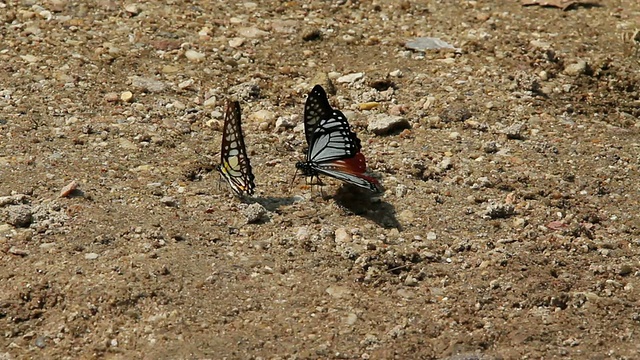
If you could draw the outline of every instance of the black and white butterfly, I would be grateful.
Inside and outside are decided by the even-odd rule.
[[[245,194],[252,195],[255,187],[253,174],[249,159],[247,155],[241,124],[241,110],[238,101],[227,101],[225,113],[221,151],[221,162],[217,169],[226,180],[234,192],[239,196]]]
[[[317,177],[321,174],[326,175],[375,192],[380,192],[380,187],[378,182],[375,178],[365,175],[366,169],[366,161],[364,156],[361,152],[361,143],[356,134],[352,132],[345,116],[341,111],[333,109],[330,105],[325,91],[320,85],[316,85],[309,94],[305,103],[304,116],[304,126],[308,149],[305,161],[298,162],[295,166],[302,172],[304,176]]]

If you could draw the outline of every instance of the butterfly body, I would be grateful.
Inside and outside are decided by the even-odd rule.
[[[304,118],[305,136],[309,147],[307,151],[306,160],[296,163],[296,167],[306,176],[317,177],[321,174],[332,177],[357,186],[376,192],[380,192],[379,183],[375,178],[365,175],[366,169],[366,161],[364,156],[361,152],[361,143],[356,134],[352,132],[346,118],[342,112],[331,108],[324,90],[321,86],[316,85],[309,94],[305,106]]]
[[[255,187],[254,177],[247,153],[241,126],[241,110],[238,101],[228,101],[226,107],[221,152],[221,161],[217,168],[222,177],[227,181],[236,195],[241,196],[244,194],[252,195]]]

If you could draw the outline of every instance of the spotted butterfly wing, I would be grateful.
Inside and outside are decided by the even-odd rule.
[[[366,161],[361,152],[361,143],[356,134],[352,132],[346,118],[342,112],[331,107],[328,101],[326,93],[320,85],[316,85],[309,94],[305,104],[304,119],[305,135],[309,146],[305,162],[297,162],[296,166],[306,176],[316,177],[320,174],[326,175],[363,188],[376,192],[380,191],[378,182],[375,178],[365,175],[366,169]]]
[[[241,110],[238,101],[228,101],[226,105],[221,152],[221,162],[217,169],[228,183],[234,192],[239,196],[245,194],[252,195],[255,187],[254,181],[254,177],[248,156],[246,150],[241,124]]]

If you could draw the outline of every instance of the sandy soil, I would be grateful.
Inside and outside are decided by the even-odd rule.
[[[640,349],[640,272],[639,165],[640,66],[632,31],[640,25],[640,3],[631,0],[601,1],[599,6],[578,6],[568,10],[521,6],[519,1],[358,1],[150,2],[5,0],[0,2],[0,330],[0,359],[50,358],[176,359],[635,359]],[[327,179],[322,192],[293,177],[306,145],[300,124],[306,92],[317,82],[336,87],[330,102],[345,113],[362,141],[370,170],[387,189],[378,197]],[[219,160],[223,105],[227,96],[241,100],[244,130],[257,184],[255,197],[243,201],[233,196],[214,169]],[[414,51],[405,48],[405,41],[425,36],[441,38],[460,50]],[[372,122],[388,116],[401,116],[411,126],[377,135],[368,129]],[[266,209],[260,221],[248,224],[245,217],[255,202]],[[59,197],[63,188],[74,180],[79,187],[68,196]],[[376,109],[360,110],[366,102],[378,102]]]

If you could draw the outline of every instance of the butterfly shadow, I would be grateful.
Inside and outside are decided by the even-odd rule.
[[[397,221],[395,207],[389,203],[382,200],[381,195],[349,184],[343,184],[336,192],[333,197],[334,200],[343,210],[368,219],[385,228],[395,228],[402,232],[402,225]]]

